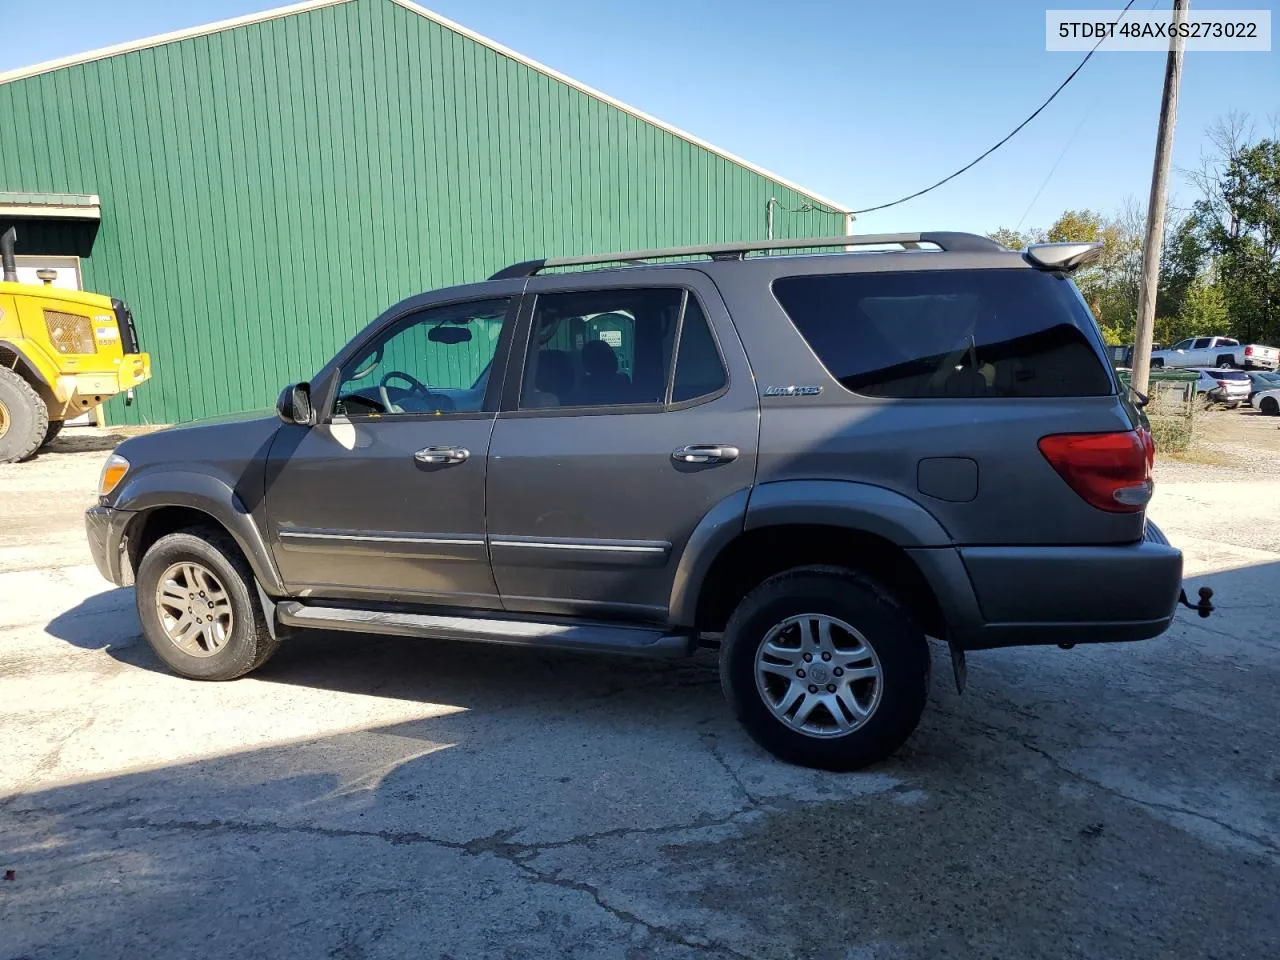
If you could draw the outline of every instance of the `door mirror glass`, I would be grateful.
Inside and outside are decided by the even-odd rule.
[[[277,412],[281,420],[287,423],[305,426],[310,426],[313,422],[313,411],[310,394],[310,388],[308,383],[303,382],[288,386],[282,392],[277,403]]]

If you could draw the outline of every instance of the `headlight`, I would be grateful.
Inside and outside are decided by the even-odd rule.
[[[129,470],[130,464],[124,457],[113,453],[107,459],[103,466],[100,476],[98,496],[107,496],[116,488]]]

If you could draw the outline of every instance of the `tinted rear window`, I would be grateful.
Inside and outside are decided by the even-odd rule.
[[[1223,370],[1213,370],[1211,374],[1215,379],[1224,380],[1228,380],[1249,381],[1249,375],[1243,371]]]
[[[1037,270],[966,270],[800,276],[781,278],[773,282],[773,291],[785,312],[832,376],[848,390],[871,396],[900,398],[1100,396],[1115,392],[1111,377],[1082,328],[1095,322],[1071,282]]]

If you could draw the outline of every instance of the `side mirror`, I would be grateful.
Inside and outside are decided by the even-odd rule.
[[[304,426],[311,426],[314,421],[314,413],[311,402],[310,385],[305,382],[289,385],[282,392],[277,402],[277,412],[281,420],[286,423]]]

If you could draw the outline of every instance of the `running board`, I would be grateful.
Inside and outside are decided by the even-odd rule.
[[[677,658],[692,654],[696,642],[694,637],[669,634],[661,630],[582,621],[526,621],[496,617],[475,617],[394,612],[344,608],[308,606],[293,599],[276,603],[275,612],[279,623],[294,627],[347,631],[413,637],[494,643],[581,652],[597,652],[656,658]]]

